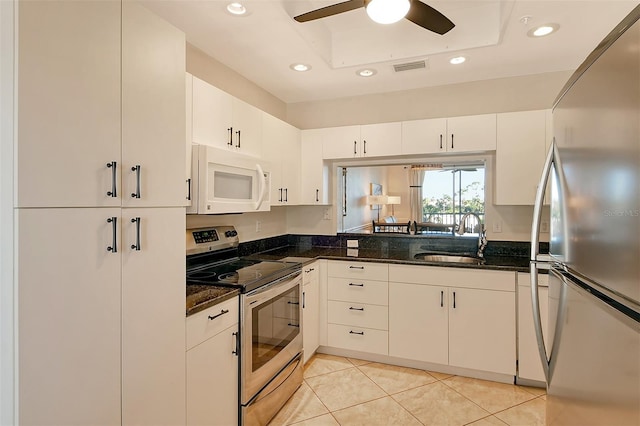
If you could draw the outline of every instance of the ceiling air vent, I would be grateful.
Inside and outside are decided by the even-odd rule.
[[[395,72],[399,72],[412,70],[419,69],[423,69],[427,68],[426,60],[419,60],[421,61],[417,61],[399,64],[395,64],[393,65]]]

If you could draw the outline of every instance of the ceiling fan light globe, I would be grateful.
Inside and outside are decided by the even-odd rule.
[[[366,10],[369,17],[375,22],[382,24],[391,24],[399,21],[405,17],[409,10],[410,6],[410,0],[371,0],[366,6]]]

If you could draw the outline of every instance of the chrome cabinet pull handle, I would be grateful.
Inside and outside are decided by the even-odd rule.
[[[350,329],[349,334],[365,335],[364,334],[364,332],[363,331],[359,332],[351,330]]]
[[[136,224],[136,244],[131,244],[131,249],[133,249],[140,252],[141,248],[140,244],[141,238],[140,218],[141,217],[131,218],[131,222]]]
[[[191,199],[191,178],[189,178],[187,179],[188,189],[188,193],[186,199],[190,201]]]
[[[362,266],[349,266],[349,269],[356,269],[363,270],[366,269]]]
[[[131,167],[131,171],[137,172],[136,173],[136,191],[135,193],[131,193],[131,197],[133,198],[137,198],[137,199],[141,198],[141,167],[140,165],[136,165]]]
[[[349,310],[364,311],[364,310],[363,306],[362,308],[349,307]]]
[[[445,306],[443,304],[444,291],[441,291],[440,298],[440,305],[441,307]]]
[[[316,202],[319,202],[319,189],[316,189]]]
[[[213,316],[209,315],[208,318],[209,320],[213,320],[229,312],[229,310],[222,309],[220,313]]]
[[[238,332],[233,332],[232,335],[234,339],[235,343],[234,344],[235,349],[232,352],[233,355],[239,356],[239,345]]]
[[[229,133],[229,141],[226,145],[233,146],[232,135],[233,137],[233,127],[231,127],[227,129]]]
[[[107,223],[111,223],[112,225],[112,242],[113,240],[112,246],[107,246],[107,251],[109,251],[113,253],[117,253],[117,217],[111,217],[107,219]]]
[[[107,192],[107,195],[111,197],[117,197],[117,164],[116,160],[106,164],[106,167],[112,169],[112,190]]]
[[[362,283],[350,283],[348,284],[349,286],[364,287],[364,284]]]
[[[236,130],[237,138],[237,143],[236,148],[240,148],[241,146],[241,132],[239,129],[237,132]]]

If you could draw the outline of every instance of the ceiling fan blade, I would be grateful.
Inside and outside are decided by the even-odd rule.
[[[364,7],[364,0],[351,0],[314,10],[294,17],[297,22],[305,22],[314,20],[350,11],[359,8]]]
[[[410,9],[405,18],[418,25],[426,29],[441,35],[446,33],[456,26],[456,25],[440,12],[428,5],[418,0],[411,0],[411,4]]]

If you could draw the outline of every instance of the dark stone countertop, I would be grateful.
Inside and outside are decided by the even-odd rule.
[[[524,272],[529,272],[529,258],[520,256],[507,256],[489,255],[485,256],[485,262],[481,264],[472,264],[445,262],[434,262],[413,259],[414,254],[429,250],[420,250],[373,248],[347,249],[348,248],[286,246],[255,254],[249,257],[273,260],[278,260],[288,257],[292,257],[302,262],[306,261],[310,262],[316,259],[345,260],[355,260],[369,262],[379,262],[399,264],[482,269],[500,270]]]
[[[227,287],[206,285],[194,285],[186,284],[186,315],[187,317],[195,313],[199,312],[217,304],[230,299],[239,295],[239,289]]]

